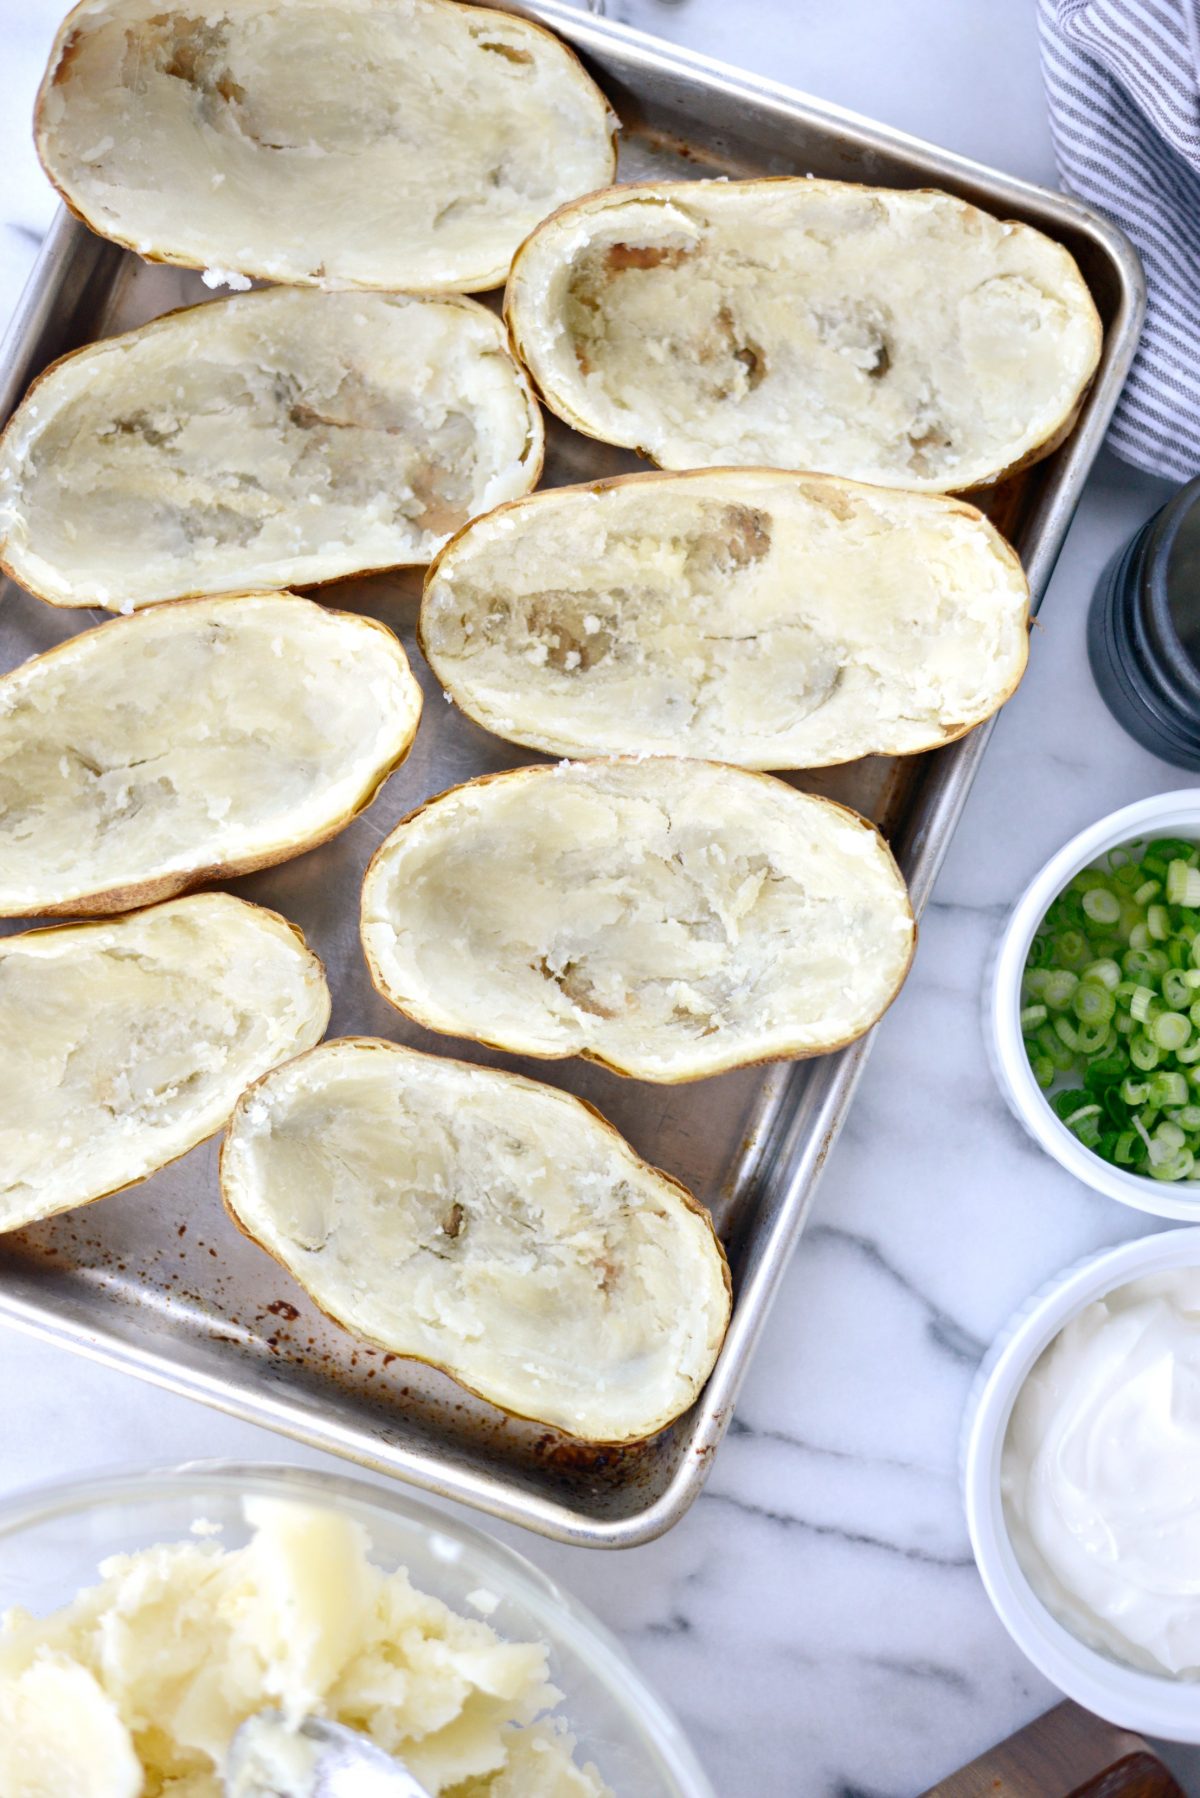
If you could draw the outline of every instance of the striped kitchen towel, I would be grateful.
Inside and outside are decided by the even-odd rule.
[[[1055,150],[1064,184],[1120,225],[1135,244],[1147,273],[1148,307],[1141,343],[1109,432],[1110,446],[1126,460],[1150,472],[1183,480],[1200,473],[1200,0],[1039,0],[1042,58]]]

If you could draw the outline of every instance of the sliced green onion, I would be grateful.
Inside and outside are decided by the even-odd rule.
[[[1092,957],[1087,937],[1079,929],[1069,929],[1056,938],[1054,947],[1057,960],[1064,966],[1074,967],[1077,972]]]
[[[1109,853],[1102,863],[1080,870],[1051,903],[1028,951],[1021,989],[1021,1024],[1033,1077],[1060,1118],[1080,1142],[1107,1161],[1159,1179],[1188,1179],[1200,1153],[1200,844],[1165,838],[1149,843],[1134,841]]]
[[[1171,1009],[1180,1011],[1186,1010],[1193,1000],[1193,992],[1187,981],[1186,976],[1179,969],[1171,968],[1162,976],[1162,992],[1165,1002]]]
[[[1153,1016],[1156,1009],[1161,1009],[1160,1001],[1152,989],[1145,986],[1139,986],[1132,996],[1129,1008],[1131,1016],[1139,1023],[1143,1023]]]
[[[1086,981],[1096,981],[1114,993],[1121,981],[1122,971],[1118,962],[1110,956],[1090,962],[1082,971],[1081,978]]]
[[[1192,1026],[1188,1018],[1179,1012],[1167,1011],[1153,1018],[1148,1025],[1148,1033],[1161,1050],[1175,1051],[1185,1046],[1192,1033]]]
[[[1181,860],[1172,860],[1168,866],[1165,887],[1165,896],[1168,904],[1174,906],[1184,906],[1200,901],[1200,874],[1198,878],[1195,898],[1189,897],[1188,874],[1196,871],[1191,869],[1187,863]]]
[[[1193,866],[1200,858],[1196,844],[1182,839],[1164,838],[1152,841],[1147,845],[1142,857],[1143,861],[1151,859],[1165,866],[1172,860],[1179,859]]]
[[[1050,1059],[1058,1072],[1067,1072],[1075,1066],[1075,1052],[1066,1046],[1058,1036],[1053,1027],[1048,1025],[1041,1029],[1034,1040],[1039,1052]]]
[[[1099,983],[1084,979],[1080,981],[1072,997],[1071,1008],[1080,1022],[1088,1024],[1107,1023],[1116,1009],[1114,997],[1108,988]]]
[[[1056,930],[1071,930],[1077,928],[1086,922],[1086,915],[1083,910],[1081,897],[1078,893],[1066,891],[1048,915],[1048,919]]]
[[[1084,893],[1082,900],[1083,911],[1090,920],[1096,923],[1112,925],[1116,923],[1120,916],[1121,908],[1118,896],[1106,887],[1097,887]]]
[[[1158,1124],[1154,1132],[1154,1142],[1171,1154],[1175,1154],[1186,1145],[1186,1133],[1176,1124],[1167,1119]]]
[[[1085,966],[1081,972],[1085,974],[1097,963],[1117,962],[1119,975],[1119,958],[1125,947],[1125,939],[1122,926],[1119,922],[1116,928],[1117,934],[1091,933],[1089,938],[1090,950],[1093,961]]]
[[[1079,975],[1064,969],[1054,969],[1049,973],[1042,995],[1045,1003],[1051,1010],[1063,1010],[1069,1006],[1073,995],[1079,983]]]
[[[1186,1104],[1188,1097],[1188,1083],[1183,1075],[1175,1071],[1160,1071],[1155,1073],[1149,1082],[1147,1097],[1151,1105],[1160,1109],[1170,1106],[1180,1107]]]
[[[1171,1182],[1189,1179],[1192,1175],[1196,1159],[1192,1151],[1185,1149],[1170,1161],[1158,1162],[1151,1158],[1148,1170],[1153,1178],[1163,1181]]]
[[[1125,1075],[1127,1064],[1123,1054],[1118,1054],[1103,1058],[1091,1060],[1085,1073],[1085,1085],[1091,1090],[1098,1090],[1104,1087],[1119,1085]]]
[[[1129,1121],[1129,1107],[1124,1103],[1116,1086],[1105,1086],[1101,1095],[1101,1102],[1103,1110],[1110,1123],[1119,1130],[1126,1128]]]

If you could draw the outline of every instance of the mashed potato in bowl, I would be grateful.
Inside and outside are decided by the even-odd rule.
[[[211,1537],[153,1547],[103,1561],[99,1583],[44,1619],[11,1610],[0,1625],[0,1794],[16,1798],[223,1798],[222,1770],[232,1737],[244,1718],[264,1708],[280,1709],[293,1722],[315,1713],[359,1729],[405,1764],[436,1798],[612,1798],[595,1768],[576,1761],[574,1740],[554,1710],[563,1695],[549,1682],[546,1645],[504,1641],[482,1618],[469,1618],[414,1588],[403,1567],[389,1574],[372,1564],[364,1528],[330,1510],[258,1496],[243,1501],[252,1536],[244,1547],[227,1551]]]

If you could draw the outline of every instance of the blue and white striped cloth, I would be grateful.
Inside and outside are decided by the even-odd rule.
[[[1122,226],[1137,248],[1146,271],[1149,299],[1142,341],[1108,435],[1111,447],[1126,460],[1150,472],[1183,480],[1200,473],[1200,0],[1039,0],[1042,58],[1055,150],[1064,185]]]

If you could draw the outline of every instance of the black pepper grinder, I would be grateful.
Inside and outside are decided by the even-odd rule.
[[[1088,618],[1088,651],[1094,679],[1111,713],[1131,736],[1161,758],[1186,769],[1200,770],[1200,476],[1184,486],[1166,506],[1148,522],[1108,566],[1096,589]]]

